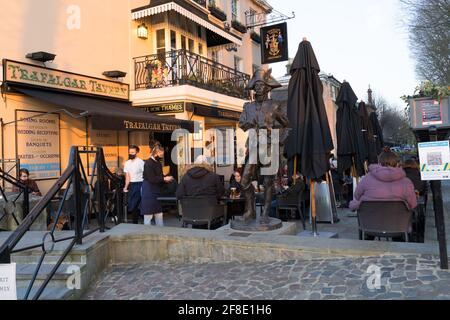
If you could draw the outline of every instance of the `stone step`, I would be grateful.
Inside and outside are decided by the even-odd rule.
[[[47,287],[43,292],[39,299],[40,300],[73,300],[76,295],[76,290],[70,289],[66,287]],[[17,294],[18,300],[24,300],[24,298],[27,288],[26,286],[19,286],[17,289]],[[39,288],[35,287],[31,291],[27,300],[31,300],[34,296],[38,289]]]
[[[82,275],[85,268],[85,264],[62,264],[52,278],[48,286],[55,287],[65,287],[67,284],[67,279],[76,271],[69,272],[69,267],[74,266],[79,268]],[[37,264],[18,264],[16,269],[17,286],[28,286],[30,282],[37,267]],[[43,264],[40,268],[35,281],[34,286],[38,286],[44,282],[48,275],[54,267],[54,264]]]
[[[30,264],[37,263],[40,259],[42,254],[42,250],[38,249],[39,250],[31,250],[18,253],[12,255],[11,258],[12,262],[19,264],[27,264],[32,263]],[[65,263],[81,264],[86,263],[86,257],[85,253],[75,252],[71,251],[64,260],[64,264]],[[47,262],[50,264],[55,264],[60,258],[63,253],[62,251],[55,251],[46,255],[45,260]]]

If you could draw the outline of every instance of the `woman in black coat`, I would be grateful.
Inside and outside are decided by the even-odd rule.
[[[162,165],[160,161],[158,160],[164,158],[164,150],[160,145],[156,145],[153,149],[150,158],[145,163],[143,176],[144,178],[142,189],[141,212],[144,216],[144,225],[150,225],[154,215],[155,217],[155,222],[157,226],[163,226],[163,214],[161,205],[157,198],[161,196],[161,188],[165,183],[169,183],[173,181],[173,177],[164,177]]]

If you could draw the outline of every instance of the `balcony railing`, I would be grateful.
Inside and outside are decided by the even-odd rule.
[[[207,1],[205,0],[190,0],[196,3],[205,8],[207,7]]]
[[[170,51],[157,54],[134,58],[135,68],[135,90],[162,88],[181,85],[189,85],[243,99],[249,99],[249,93],[245,88],[251,76],[231,68],[213,61],[197,54],[184,50],[179,50],[175,51]]]

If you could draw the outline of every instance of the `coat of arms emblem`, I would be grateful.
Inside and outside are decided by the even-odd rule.
[[[271,57],[276,57],[280,56],[282,43],[284,42],[284,38],[282,32],[280,28],[275,28],[267,31],[266,40],[265,45],[268,52]]]

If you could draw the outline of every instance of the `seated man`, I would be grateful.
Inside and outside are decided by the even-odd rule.
[[[221,181],[219,175],[211,171],[210,167],[205,156],[199,156],[196,160],[193,168],[189,169],[183,177],[177,189],[176,196],[178,199],[186,197],[191,197],[214,196],[219,199],[224,195],[225,191],[224,186]]]
[[[42,195],[35,181],[29,177],[30,174],[28,170],[24,168],[21,168],[19,172],[19,181],[23,184],[27,186],[28,188],[29,193],[36,196],[42,196]],[[20,189],[14,186],[12,189],[12,191],[17,193],[20,192]]]

